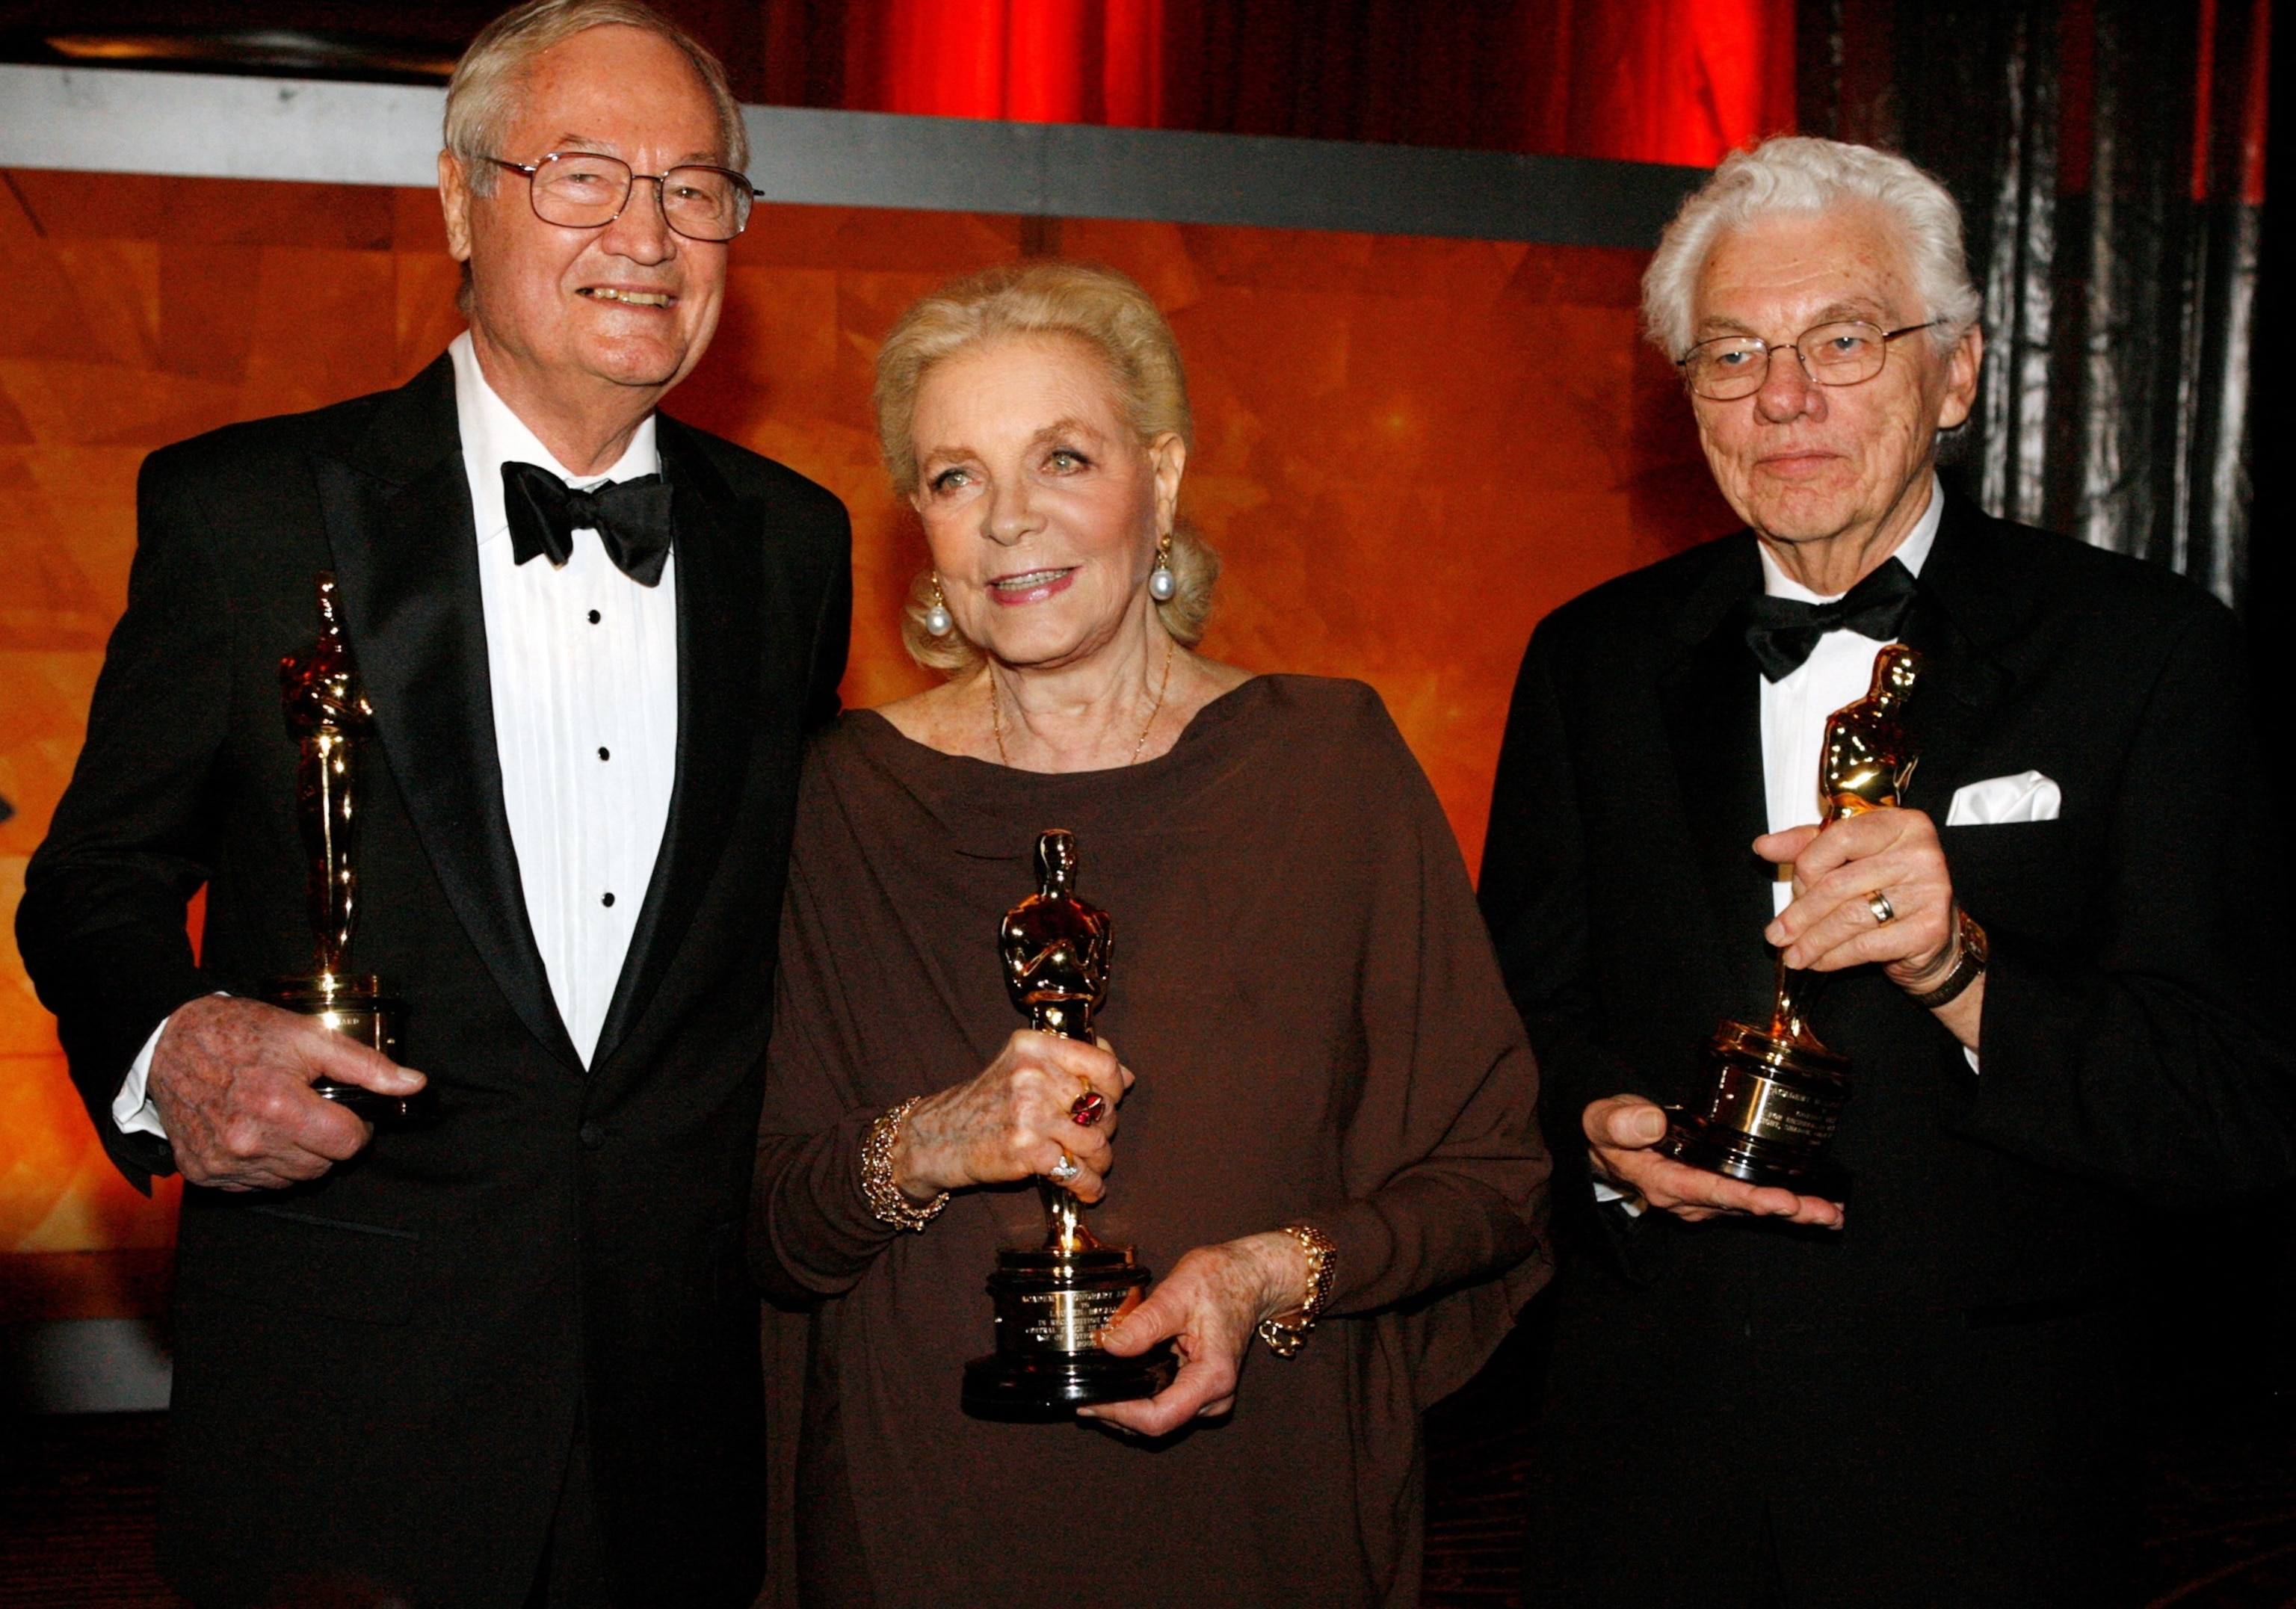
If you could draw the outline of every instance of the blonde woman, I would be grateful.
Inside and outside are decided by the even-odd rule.
[[[1374,693],[1357,683],[1249,673],[1197,653],[1218,566],[1178,519],[1191,424],[1173,333],[1139,287],[1111,271],[1055,263],[989,270],[918,303],[890,332],[879,360],[879,429],[895,486],[922,518],[931,562],[907,612],[911,649],[948,678],[929,693],[845,718],[815,744],[801,799],[753,1210],[752,1266],[779,1298],[815,1304],[798,1505],[800,1602],[947,1608],[1108,1596],[1160,1605],[1416,1604],[1418,1413],[1476,1368],[1546,1271],[1540,1238],[1546,1163],[1534,1125],[1535,1075],[1444,816]],[[1080,1410],[1085,1425],[982,1423],[959,1411],[962,1366],[991,1346],[987,1276],[998,1249],[1041,1239],[1037,1177],[1087,1202],[1102,1238],[1134,1244],[1161,1280],[1104,1341],[1121,1354],[1171,1341],[1181,1367],[1160,1395]],[[1119,960],[1097,1047],[1014,1028],[992,940],[1000,914],[1034,887],[1029,859],[1041,828],[1074,830],[1085,897],[1116,914]],[[1290,1356],[1254,1359],[1256,1330]]]

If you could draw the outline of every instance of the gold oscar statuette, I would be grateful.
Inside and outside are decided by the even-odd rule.
[[[1001,1251],[988,1283],[994,1306],[996,1350],[965,1367],[961,1406],[972,1416],[1005,1421],[1068,1418],[1078,1406],[1151,1397],[1169,1383],[1177,1367],[1166,1342],[1136,1358],[1118,1358],[1100,1349],[1097,1333],[1140,1301],[1152,1277],[1128,1247],[1105,1244],[1085,1225],[1077,1198],[1050,1180],[1038,1181],[1047,1227],[1041,1246]],[[1006,913],[998,931],[998,948],[1010,998],[1037,1030],[1092,1043],[1094,1014],[1107,996],[1111,950],[1111,918],[1076,896],[1077,853],[1071,833],[1054,828],[1039,834],[1035,858],[1038,891]]]
[[[1726,1020],[1709,1041],[1704,1064],[1693,1097],[1670,1112],[1670,1128],[1660,1149],[1678,1161],[1753,1184],[1823,1194],[1838,1193],[1844,1181],[1824,1159],[1849,1094],[1849,1059],[1819,1041],[1796,994],[1796,978],[1781,959],[1777,962],[1772,1014],[1766,1028]],[[1920,656],[1903,644],[1890,644],[1877,653],[1869,694],[1829,717],[1818,783],[1818,801],[1823,823],[1898,804],[1916,760],[1901,721],[1901,710],[1917,679]]]
[[[280,672],[286,727],[298,746],[297,811],[307,861],[308,907],[315,948],[309,974],[265,980],[259,997],[268,1003],[307,1016],[396,1059],[404,1004],[388,995],[376,976],[353,974],[347,965],[359,898],[353,848],[358,819],[360,751],[370,737],[373,716],[342,632],[334,575],[322,571],[316,579],[320,634],[311,647],[283,657]],[[403,1098],[323,1079],[314,1083],[314,1092],[380,1124],[419,1121],[430,1112],[429,1088]]]

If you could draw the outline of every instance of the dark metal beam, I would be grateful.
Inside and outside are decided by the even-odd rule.
[[[1701,170],[1650,164],[1308,140],[750,106],[751,176],[768,201],[1249,226],[1648,248]],[[433,184],[444,92],[429,87],[0,64],[0,166],[418,186]]]

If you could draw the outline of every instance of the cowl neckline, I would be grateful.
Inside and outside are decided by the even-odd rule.
[[[1090,852],[1097,845],[1120,846],[1129,852],[1152,851],[1159,840],[1177,843],[1210,830],[1196,825],[1192,803],[1222,785],[1271,734],[1279,731],[1298,677],[1256,676],[1200,708],[1167,753],[1136,764],[1078,772],[1041,773],[941,751],[906,735],[873,709],[846,711],[835,729],[890,784],[910,797],[947,832],[948,846],[966,857],[1024,861],[1033,853],[1037,833],[1056,825],[1075,831]]]

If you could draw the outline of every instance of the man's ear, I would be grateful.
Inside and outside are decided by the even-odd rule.
[[[1949,357],[1947,386],[1937,423],[1939,431],[1954,430],[1967,420],[1974,406],[1983,353],[1983,336],[1980,325],[1972,324],[1962,335]]]
[[[438,157],[439,186],[449,254],[459,262],[468,264],[472,255],[470,209],[472,198],[463,165],[452,152],[442,149]]]

